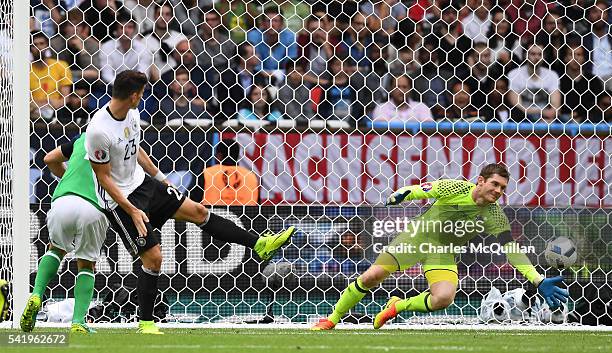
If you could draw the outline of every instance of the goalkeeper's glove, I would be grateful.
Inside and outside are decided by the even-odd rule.
[[[566,303],[569,296],[569,292],[565,289],[558,287],[557,284],[563,283],[563,277],[558,276],[551,278],[545,278],[539,283],[537,288],[539,293],[543,296],[546,302],[551,309],[554,309],[560,306],[560,302]]]
[[[409,188],[404,187],[391,194],[387,199],[385,205],[387,206],[400,204],[410,193],[411,192]]]

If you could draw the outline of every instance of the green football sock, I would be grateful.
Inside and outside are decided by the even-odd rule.
[[[75,304],[72,323],[76,323],[85,324],[85,317],[89,307],[93,294],[94,285],[95,281],[95,277],[92,270],[88,269],[81,269],[77,276],[74,291]]]
[[[359,276],[356,281],[349,284],[349,285],[342,293],[340,298],[336,304],[332,313],[327,319],[331,321],[335,324],[337,324],[343,316],[363,298],[368,292],[370,288],[365,287],[362,282]]]
[[[424,312],[431,312],[431,296],[429,291],[425,291],[416,296],[412,297],[399,301],[395,305],[398,312],[406,311],[407,310],[411,311]]]
[[[62,260],[63,256],[60,252],[54,249],[50,249],[52,250],[47,251],[40,261],[38,267],[38,271],[36,275],[34,287],[32,294],[37,295],[42,298],[47,286],[50,281],[57,273]]]

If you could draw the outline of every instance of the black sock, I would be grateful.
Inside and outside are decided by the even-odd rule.
[[[230,243],[234,243],[246,246],[247,247],[253,249],[259,237],[237,226],[234,222],[209,212],[209,220],[203,224],[199,225],[200,228],[210,234],[215,239]]]
[[[146,269],[143,265],[142,272],[138,278],[137,290],[139,310],[139,320],[144,321],[153,321],[153,313],[155,301],[157,294],[157,284],[159,276],[159,273]]]

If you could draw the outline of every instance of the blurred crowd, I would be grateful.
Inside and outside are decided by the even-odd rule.
[[[110,99],[109,92],[116,73],[131,68],[147,73],[150,81],[142,107],[144,121],[160,125],[188,119],[294,121],[303,123],[315,119],[347,121],[352,125],[378,121],[482,121],[612,123],[612,35],[609,1],[479,0],[381,0],[312,2],[292,0],[278,0],[270,2],[219,0],[124,0],[31,0],[31,118],[54,123],[86,123],[91,113]],[[6,27],[0,31],[0,37],[11,35]]]

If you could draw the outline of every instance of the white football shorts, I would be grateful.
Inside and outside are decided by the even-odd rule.
[[[47,225],[49,233],[50,241],[53,246],[69,252],[73,251],[76,258],[94,262],[98,260],[101,248],[104,243],[109,223],[104,213],[83,198],[75,195],[65,195],[52,202],[51,207],[47,215]]]

